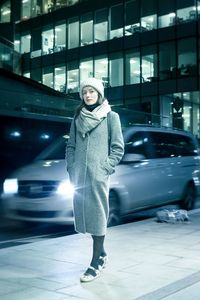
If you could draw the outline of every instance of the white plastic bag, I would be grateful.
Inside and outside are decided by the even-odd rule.
[[[156,213],[157,221],[158,222],[174,223],[181,222],[188,222],[189,220],[188,212],[186,210],[180,209],[165,209],[161,210]]]

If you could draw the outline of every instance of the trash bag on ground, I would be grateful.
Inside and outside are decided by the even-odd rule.
[[[188,222],[190,220],[187,211],[182,209],[165,209],[157,211],[156,215],[157,219],[157,222],[163,223],[167,223]]]

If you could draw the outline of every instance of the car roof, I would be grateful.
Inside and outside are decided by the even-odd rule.
[[[125,128],[124,128],[123,132],[125,137],[128,133],[129,136],[131,133],[138,132],[154,132],[167,133],[178,134],[187,136],[194,137],[192,133],[191,132],[179,129],[175,129],[168,127],[155,127],[151,126],[137,125],[133,125],[133,126]]]

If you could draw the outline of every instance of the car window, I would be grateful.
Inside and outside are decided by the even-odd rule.
[[[175,138],[174,136],[175,142],[177,153],[178,157],[179,155],[184,156],[194,156],[198,155],[198,152],[194,143],[193,139],[187,136],[178,135],[177,134]]]
[[[149,140],[148,136],[146,132],[140,131],[142,132],[135,132],[129,139],[125,144],[125,152],[126,154],[130,153],[135,154],[140,154],[144,156],[146,157],[144,158],[150,158],[149,149]]]
[[[154,151],[155,158],[165,158],[169,157],[186,156],[190,156],[197,155],[197,151],[194,144],[193,140],[190,137],[182,135],[170,133],[160,132],[150,132],[150,136],[152,145],[155,152]]]

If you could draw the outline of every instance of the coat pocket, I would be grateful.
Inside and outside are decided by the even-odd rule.
[[[104,175],[107,176],[109,175],[108,171],[105,167],[100,165],[101,173],[102,171]]]
[[[96,168],[95,177],[97,181],[107,181],[109,175],[107,170],[104,168],[103,164],[102,164],[99,162]]]
[[[107,173],[107,175],[110,175],[114,173],[115,172],[115,168],[111,166],[109,162],[109,158],[107,158],[102,164],[102,166],[105,170]]]

